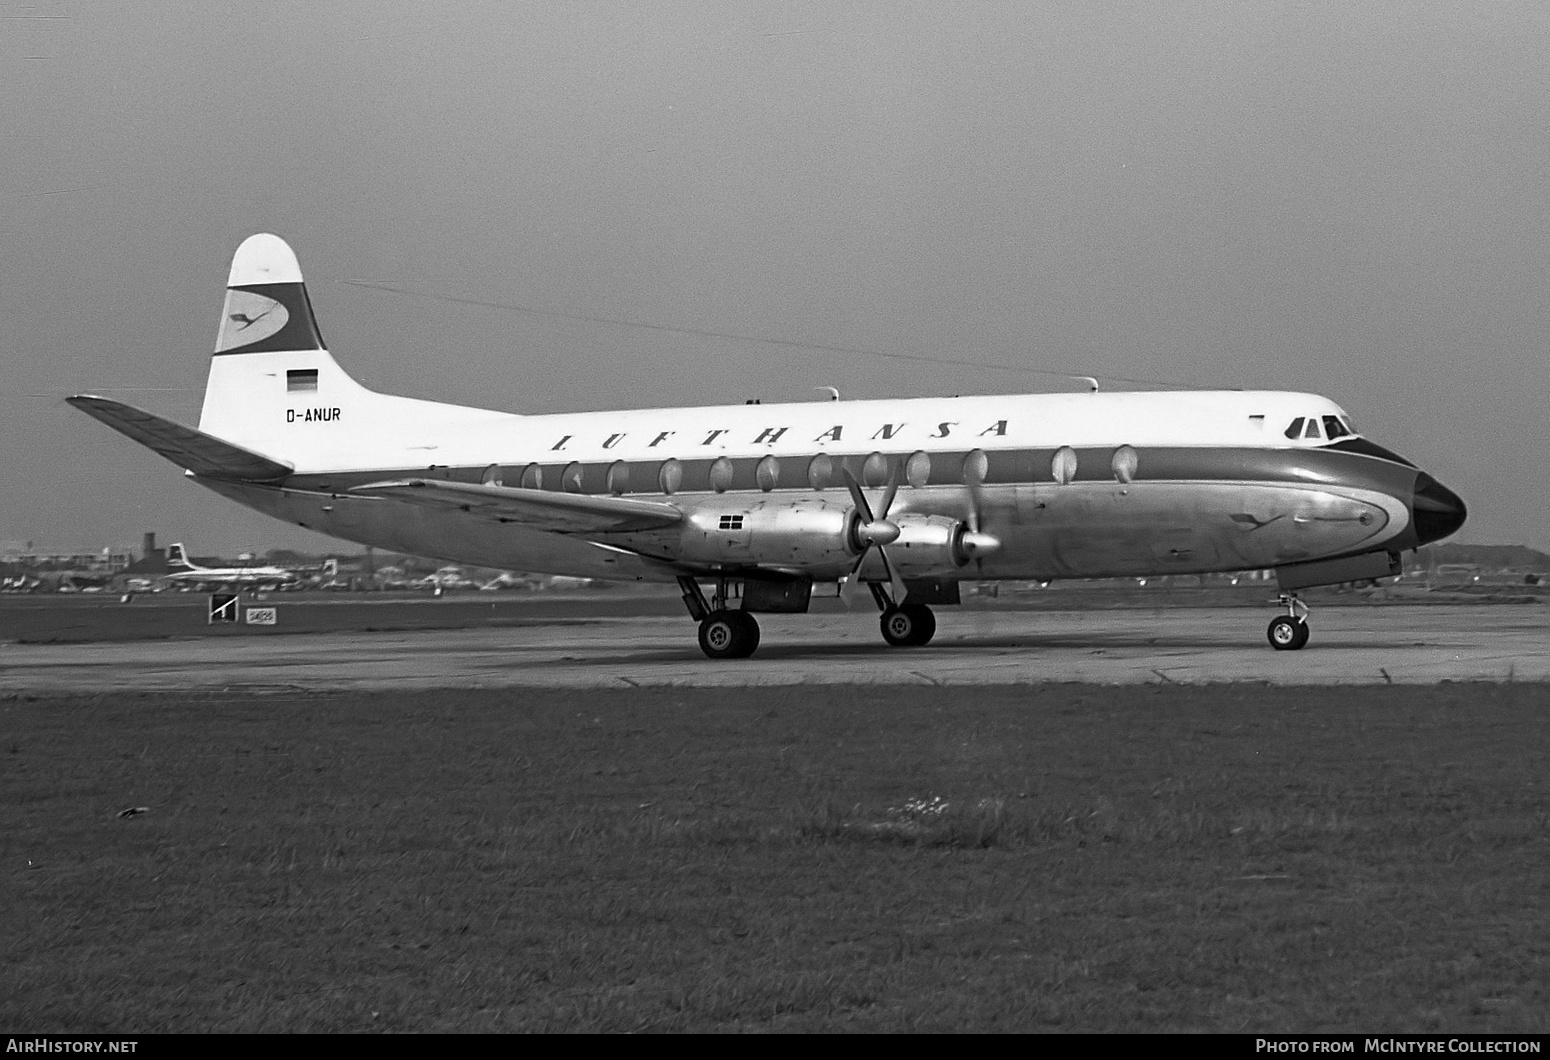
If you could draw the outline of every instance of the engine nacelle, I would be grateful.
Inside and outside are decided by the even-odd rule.
[[[902,514],[892,518],[900,530],[900,535],[886,550],[889,559],[906,579],[951,573],[967,565],[974,556],[972,547],[966,547],[968,531],[964,523],[952,517],[936,515],[928,516]],[[870,559],[864,572],[869,577],[875,565],[881,571],[881,563]]]
[[[707,498],[688,511],[684,522],[677,527],[635,535],[634,544],[648,553],[684,563],[798,569],[821,579],[848,575],[866,544],[860,533],[860,514],[850,503],[815,498],[754,501]],[[921,578],[951,574],[998,547],[995,537],[970,531],[962,520],[951,516],[903,513],[887,516],[887,528],[897,527],[899,534],[884,545],[888,558],[906,578]],[[872,580],[887,579],[876,548],[870,549],[862,576]]]
[[[677,531],[675,558],[684,562],[798,568],[822,575],[827,567],[839,572],[853,566],[856,553],[854,538],[855,511],[848,503],[836,504],[817,498],[798,500],[709,503],[690,512]]]

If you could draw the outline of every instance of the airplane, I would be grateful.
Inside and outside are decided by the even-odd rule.
[[[756,613],[806,613],[816,586],[837,585],[846,604],[870,598],[889,646],[923,647],[937,628],[932,606],[960,603],[959,582],[1135,577],[1275,568],[1283,610],[1266,631],[1275,650],[1300,650],[1310,638],[1303,588],[1398,575],[1401,553],[1453,534],[1466,520],[1465,502],[1417,465],[1360,434],[1343,408],[1321,395],[1270,391],[1090,392],[805,402],[526,415],[376,393],[342,370],[321,337],[296,256],[282,238],[260,233],[241,243],[234,256],[198,430],[101,396],[75,395],[69,403],[177,464],[199,485],[276,518],[361,544],[473,566],[607,580],[676,581],[705,655],[715,659],[748,658],[760,643]]]
[[[275,566],[252,566],[213,568],[200,566],[189,561],[183,543],[173,543],[168,546],[166,562],[169,572],[158,579],[168,586],[185,585],[221,585],[237,587],[274,588],[299,584],[301,579],[295,572]]]

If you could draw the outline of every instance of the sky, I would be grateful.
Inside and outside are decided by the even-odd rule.
[[[524,413],[809,399],[828,385],[850,398],[1076,390],[1088,374],[1108,388],[1219,387],[1313,391],[1340,402],[1367,436],[1408,456],[1466,498],[1471,518],[1456,541],[1550,548],[1550,355],[1550,8],[1538,0],[1361,2],[847,2],[820,0],[186,3],[0,3],[0,346],[10,371],[0,399],[0,538],[62,549],[138,543],[147,530],[204,554],[340,548],[339,542],[268,519],[187,482],[177,468],[63,404],[65,395],[95,391],[195,425],[231,254],[246,235],[271,230],[297,250],[326,342],[343,367],[371,389]]]

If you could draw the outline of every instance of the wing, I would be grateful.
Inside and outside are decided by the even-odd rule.
[[[671,504],[610,496],[604,497],[436,480],[413,479],[374,483],[355,487],[352,491],[430,507],[459,510],[557,533],[596,533],[650,530],[672,526],[684,520],[684,512]]]
[[[196,475],[219,479],[255,482],[270,482],[288,477],[295,468],[204,433],[125,404],[91,395],[78,395],[66,399],[70,404]]]

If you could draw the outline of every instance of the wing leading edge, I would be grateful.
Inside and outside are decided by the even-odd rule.
[[[351,491],[434,508],[460,510],[547,531],[562,533],[598,533],[643,531],[673,526],[684,520],[684,512],[671,504],[626,498],[582,495],[521,488],[421,479],[408,479],[365,484]]]

